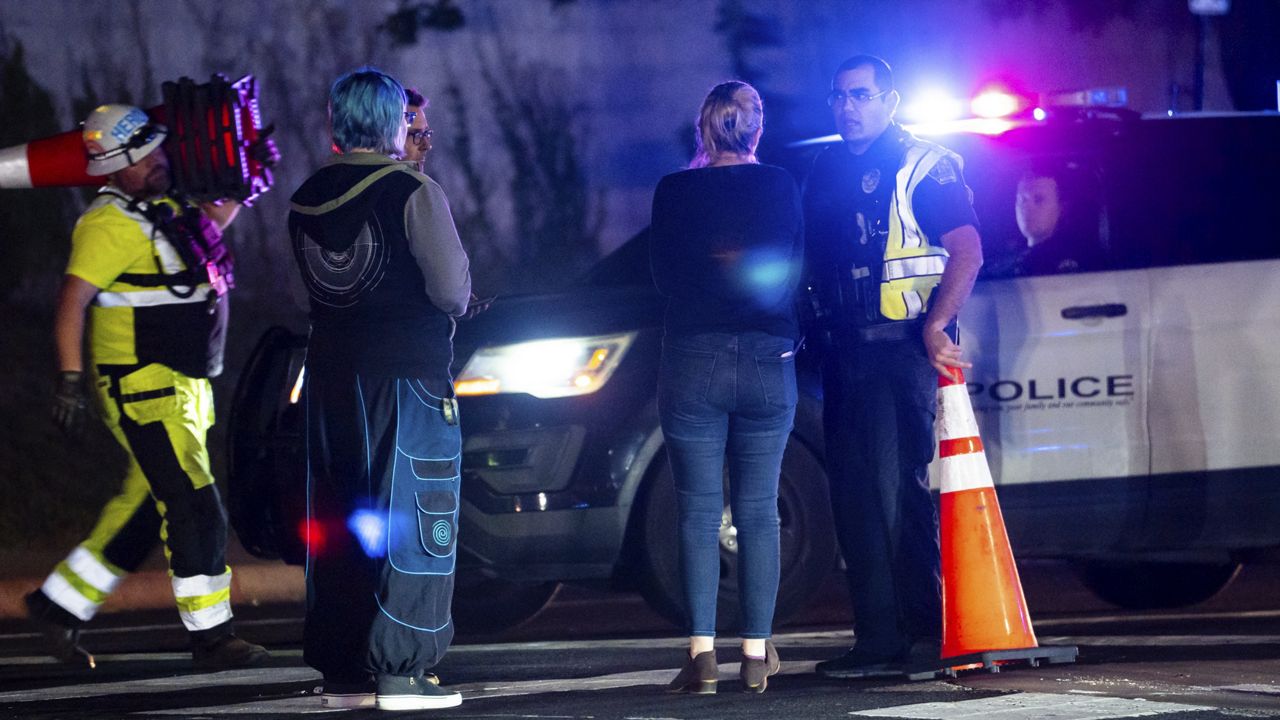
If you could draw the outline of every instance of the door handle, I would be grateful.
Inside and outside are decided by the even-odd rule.
[[[1077,320],[1089,318],[1104,318],[1121,317],[1127,315],[1127,305],[1120,303],[1110,303],[1106,304],[1066,307],[1061,312],[1062,318],[1069,320]]]

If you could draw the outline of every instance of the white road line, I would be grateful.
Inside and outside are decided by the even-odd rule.
[[[1105,647],[1124,646],[1140,647],[1153,646],[1173,646],[1280,645],[1280,635],[1105,635],[1093,636],[1082,636],[1043,637],[1039,639],[1043,645],[1059,645],[1063,644],[1085,646]]]
[[[1246,684],[1241,685],[1225,686],[1218,688],[1222,690],[1245,693],[1259,694],[1280,695],[1280,685]]]
[[[80,683],[54,687],[0,693],[0,701],[33,702],[116,695],[139,692],[163,692],[235,684],[260,684],[264,682],[298,682],[312,680],[319,682],[321,675],[311,668],[279,668],[263,669],[259,668],[123,681],[95,683]],[[149,654],[146,659],[154,659]]]
[[[1089,635],[1085,636],[1041,636],[1041,645],[1075,645],[1085,647],[1213,646],[1234,645],[1239,646],[1280,645],[1280,635]],[[643,639],[550,641],[473,644],[458,644],[449,649],[450,654],[463,654],[520,651],[545,651],[635,649],[677,649],[687,647],[687,637]],[[773,638],[777,647],[846,647],[852,643],[852,635],[846,630],[778,634]],[[123,653],[119,654],[96,654],[99,661],[158,661],[181,660],[190,656],[186,653]],[[57,660],[44,656],[21,656],[2,658],[6,665],[32,665],[55,664]],[[92,648],[92,635],[101,632],[135,632],[146,628],[115,628],[87,633]],[[301,651],[294,649],[272,650],[276,657],[301,657]],[[731,651],[737,644],[736,640],[726,639],[716,643],[717,647]],[[35,637],[25,634],[0,635],[0,641]],[[249,623],[237,623],[242,627]]]
[[[117,663],[164,662],[190,660],[191,656],[189,652],[155,652],[151,653],[93,653],[97,663]],[[0,658],[5,666],[42,665],[62,665],[61,661],[49,656],[30,656],[6,657]],[[271,651],[273,657],[280,658],[294,657],[302,658],[302,649],[276,649]]]
[[[663,686],[675,676],[675,669],[618,673],[586,678],[517,681],[502,683],[477,683],[450,685],[449,687],[462,693],[464,701],[557,692],[606,690],[638,686]],[[246,715],[320,712],[319,701],[314,695],[302,698],[294,697],[265,701],[207,707],[191,707],[152,711],[144,714],[153,715]],[[719,665],[722,677],[736,672],[737,663]],[[805,671],[812,672],[812,663],[797,663],[806,666]],[[517,717],[555,717],[533,715]]]
[[[880,709],[851,712],[853,716],[899,718],[918,720],[961,720],[965,718],[1009,720],[1098,720],[1159,715],[1178,712],[1213,709],[1208,707],[1134,699],[1091,697],[1062,694],[1036,693],[1020,693],[996,697],[961,701],[952,703],[923,703]]]
[[[1200,621],[1230,619],[1263,619],[1280,617],[1280,610],[1271,610],[1180,613],[1171,612],[1167,613],[1150,612],[1139,615],[1097,615],[1079,614],[1063,617],[1043,619],[1035,619],[1036,627],[1049,627],[1065,625],[1076,625],[1084,623],[1139,622],[1153,622],[1195,620]]]
[[[1042,644],[1072,644],[1088,646],[1147,645],[1263,645],[1280,644],[1280,635],[1121,635],[1099,634],[1074,636],[1044,636],[1040,638]],[[529,650],[683,648],[687,643],[686,637],[662,637],[643,639],[615,639],[462,644],[456,644],[450,649],[451,653],[507,651],[514,647]],[[800,646],[848,646],[854,640],[849,630],[786,633],[775,635],[774,640],[779,647]],[[123,633],[133,633],[175,628],[172,624],[148,626],[94,629],[83,633],[91,644],[93,636]],[[260,620],[256,621],[237,621],[237,627],[271,626],[294,623],[295,621]],[[0,642],[12,640],[29,640],[39,636],[34,633],[0,634]],[[737,640],[727,638],[717,643],[717,647],[730,648],[737,646]],[[1037,623],[1044,626],[1052,623]]]

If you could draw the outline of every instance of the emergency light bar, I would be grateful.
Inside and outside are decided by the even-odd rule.
[[[1076,91],[1060,92],[1041,95],[1040,106],[1124,108],[1128,106],[1127,89],[1123,87],[1105,87],[1087,89]]]
[[[919,100],[904,109],[903,115],[912,121],[903,123],[904,128],[918,136],[933,136],[965,133],[992,136],[997,136],[1016,128],[1044,121],[1048,118],[1053,108],[1126,108],[1128,99],[1126,87],[1104,87],[1040,95],[1038,104],[1032,106],[1030,97],[1007,90],[1001,85],[991,85],[970,100],[971,117],[957,117],[958,102],[940,91],[925,91]],[[842,140],[838,133],[794,142],[787,146],[793,148],[833,143]],[[1277,84],[1277,101],[1280,106],[1280,80]]]

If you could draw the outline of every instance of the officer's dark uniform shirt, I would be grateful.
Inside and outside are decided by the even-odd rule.
[[[816,159],[804,192],[807,273],[824,307],[838,314],[844,322],[859,325],[889,322],[879,311],[879,287],[889,226],[889,213],[895,181],[908,144],[916,139],[894,123],[861,155],[853,155],[842,141],[826,149]],[[959,166],[945,156],[916,187],[911,200],[917,222],[932,245],[941,245],[940,236],[966,225],[979,225]],[[866,268],[868,273],[859,283],[852,279],[854,268]]]

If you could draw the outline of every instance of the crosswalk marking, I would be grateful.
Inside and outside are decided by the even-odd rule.
[[[895,718],[918,720],[962,720],[966,718],[1008,720],[1104,720],[1108,718],[1146,717],[1188,711],[1212,709],[1207,707],[1135,699],[1044,693],[1019,693],[1008,695],[947,703],[935,702],[853,712],[852,716]]]

